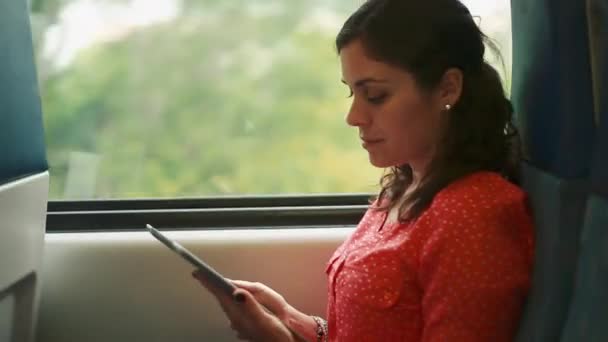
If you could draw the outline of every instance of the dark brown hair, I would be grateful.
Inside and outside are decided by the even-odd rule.
[[[337,52],[355,40],[360,40],[371,57],[402,69],[412,74],[421,90],[429,91],[436,88],[448,68],[457,68],[463,73],[463,87],[460,99],[452,106],[446,129],[439,144],[438,152],[418,187],[409,194],[399,209],[399,218],[402,222],[416,218],[428,207],[437,193],[452,182],[471,173],[484,170],[498,172],[513,183],[519,183],[519,164],[521,156],[518,131],[512,123],[513,111],[510,101],[506,98],[498,72],[484,60],[485,43],[499,55],[497,47],[479,29],[467,8],[459,0],[368,0],[353,14],[347,19],[336,39]],[[398,203],[413,180],[412,168],[407,164],[389,168],[381,180],[380,199],[385,200],[379,210],[388,210]]]

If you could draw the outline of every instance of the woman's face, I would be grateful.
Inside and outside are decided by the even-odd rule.
[[[373,59],[367,56],[363,46],[359,40],[355,40],[343,48],[340,53],[343,81],[350,89],[353,95],[352,104],[345,121],[350,125],[358,128],[363,147],[367,150],[372,165],[383,168],[408,164],[413,168],[424,168],[433,157],[439,141],[446,114],[446,104],[453,105],[454,98],[440,89],[431,92],[420,89],[412,74],[402,69]]]

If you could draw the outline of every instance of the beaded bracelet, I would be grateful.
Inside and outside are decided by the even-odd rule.
[[[328,329],[327,322],[323,319],[319,317],[315,316],[311,316],[316,323],[317,325],[317,332],[316,330],[317,338],[317,342],[328,342]]]

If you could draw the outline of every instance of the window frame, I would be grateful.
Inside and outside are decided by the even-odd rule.
[[[164,230],[179,230],[200,229],[209,230],[298,228],[343,227],[350,227],[358,223],[368,207],[372,194],[350,193],[349,194],[305,195],[256,195],[209,197],[193,198],[90,200],[53,200],[48,202],[46,233],[136,231],[141,230],[148,223]]]

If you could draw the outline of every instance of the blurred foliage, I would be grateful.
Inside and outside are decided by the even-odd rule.
[[[42,54],[46,31],[60,21],[62,10],[71,3],[90,0],[45,0],[34,2],[32,11],[51,174],[51,198],[189,197],[240,194],[375,192],[381,171],[369,165],[366,152],[360,148],[357,131],[344,123],[344,115],[349,105],[347,88],[340,83],[340,68],[333,41],[339,27],[359,2],[350,0],[271,0],[263,1],[179,0],[179,13],[172,19],[136,27],[129,27],[112,39],[101,39],[79,53],[67,66],[53,67],[53,57]],[[107,0],[103,3],[128,6],[131,0]]]
[[[66,179],[85,172],[94,173],[94,193],[81,195],[100,198],[204,196],[226,194],[373,192],[381,171],[368,165],[366,153],[359,146],[356,130],[344,124],[343,115],[348,108],[347,91],[340,82],[338,58],[333,48],[334,33],[314,23],[322,2],[284,1],[268,4],[268,11],[256,13],[246,1],[193,1],[183,4],[181,13],[173,20],[134,29],[120,38],[82,50],[68,66],[48,75],[42,84],[43,102],[48,149],[52,177],[51,198],[78,196],[66,191]],[[71,170],[77,151],[98,156],[96,167]]]

